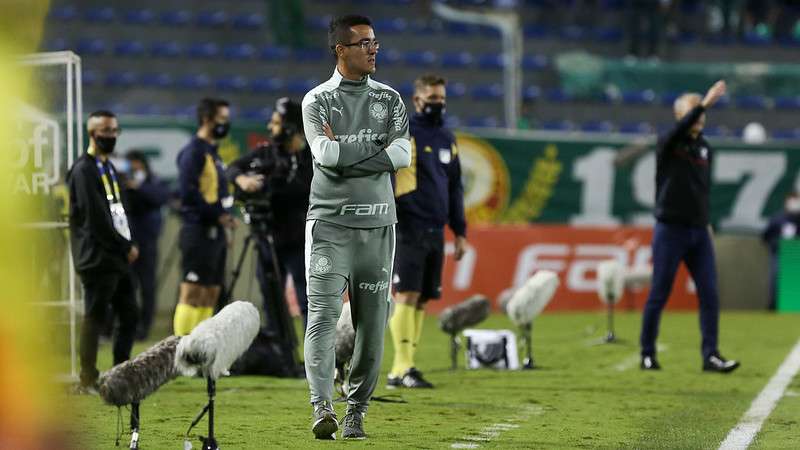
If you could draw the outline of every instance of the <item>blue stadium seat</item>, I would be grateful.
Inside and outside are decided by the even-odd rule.
[[[405,53],[404,57],[404,61],[406,65],[411,66],[416,68],[425,67],[430,67],[434,65],[437,61],[437,55],[432,51],[428,50],[424,51],[419,51],[413,50]]]
[[[458,52],[453,52],[443,53],[441,56],[441,63],[442,67],[447,68],[465,68],[470,66],[474,63],[474,58],[472,54],[466,51],[460,51]]]
[[[145,48],[144,44],[140,41],[136,40],[124,40],[116,43],[114,48],[114,52],[115,56],[124,57],[137,57],[141,56],[145,54]]]
[[[316,79],[303,79],[301,80],[292,80],[286,83],[286,89],[290,94],[299,96],[304,95],[309,91],[321,83]]]
[[[545,90],[545,97],[549,102],[558,103],[563,103],[571,101],[572,97],[562,89],[557,87]]]
[[[472,89],[472,99],[480,101],[489,101],[498,100],[502,98],[504,93],[502,84],[497,83],[493,83],[489,84],[485,84],[477,85]]]
[[[735,104],[737,108],[745,109],[762,110],[769,108],[770,104],[768,99],[766,97],[758,95],[745,95],[741,96],[737,96],[735,99]]]
[[[324,16],[316,16],[312,14],[306,17],[306,28],[310,31],[327,31],[331,20],[332,16],[328,15]]]
[[[73,5],[64,5],[62,6],[54,6],[50,9],[49,13],[49,17],[54,20],[64,22],[72,21],[79,17],[78,9]]]
[[[562,39],[574,41],[583,40],[589,37],[589,32],[585,29],[581,27],[573,25],[569,25],[560,29],[559,35]]]
[[[217,28],[225,26],[228,20],[227,15],[224,11],[220,10],[214,11],[202,11],[198,13],[195,18],[195,24],[200,27],[211,28]]]
[[[185,105],[183,106],[177,106],[173,108],[170,112],[173,116],[179,119],[196,119],[196,105]]]
[[[91,8],[87,10],[84,14],[84,20],[91,23],[102,24],[110,24],[116,20],[116,13],[114,9],[110,7],[104,7],[99,9],[95,8]]]
[[[465,84],[461,82],[455,82],[447,84],[447,97],[455,99],[463,98],[467,93],[467,88]]]
[[[543,121],[541,125],[542,129],[550,131],[571,131],[575,129],[574,123],[568,120],[550,120],[548,121]]]
[[[614,126],[612,122],[606,121],[590,121],[584,122],[581,126],[581,131],[585,132],[598,133],[610,133],[614,131]]]
[[[467,126],[477,128],[496,128],[500,126],[500,121],[496,117],[492,116],[483,116],[479,117],[472,117],[467,120]]]
[[[523,26],[523,33],[526,39],[544,39],[550,36],[551,30],[546,27],[536,24],[531,24]]]
[[[155,57],[169,58],[173,58],[178,57],[182,55],[183,51],[181,44],[175,41],[157,41],[152,44],[150,50],[151,55]]]
[[[216,57],[219,53],[219,46],[212,42],[201,42],[192,44],[188,49],[188,55],[193,58],[205,59],[212,58]]]
[[[414,92],[414,86],[413,82],[405,82],[395,86],[395,87],[399,94],[403,97],[411,97]]]
[[[253,30],[260,29],[264,24],[264,18],[261,14],[257,13],[242,13],[233,17],[231,21],[234,28],[239,29],[244,29]]]
[[[654,91],[647,89],[649,90],[635,91],[628,91],[623,93],[621,98],[623,103],[629,105],[648,105],[653,104],[656,100],[656,95]]]
[[[125,88],[130,87],[136,84],[138,80],[138,76],[134,72],[130,71],[123,71],[121,72],[112,72],[107,74],[105,80],[105,86],[110,87]]]
[[[203,89],[207,88],[211,85],[211,81],[208,75],[202,74],[188,74],[190,75],[185,75],[178,78],[176,85],[180,88],[188,90],[192,90]]]
[[[260,54],[260,58],[265,61],[287,61],[290,55],[290,51],[284,47],[280,47],[268,45],[261,49]]]
[[[538,86],[533,85],[526,87],[523,91],[523,101],[534,101],[538,100],[541,96],[541,90]]]
[[[294,61],[301,62],[318,62],[323,60],[329,53],[320,48],[317,47],[313,48],[308,48],[294,49],[292,53]]]
[[[627,122],[629,123],[624,123],[619,126],[619,132],[625,134],[650,134],[655,131],[652,125],[646,122]]]
[[[660,98],[661,104],[666,107],[672,107],[675,101],[681,93],[673,92],[661,93]]]
[[[548,65],[548,59],[546,55],[534,54],[523,55],[522,62],[522,68],[525,70],[540,70],[545,69]]]
[[[248,82],[246,78],[242,76],[238,75],[231,75],[229,76],[224,76],[217,78],[215,84],[217,89],[221,91],[230,92],[234,92],[241,91],[245,90],[248,86]]]
[[[250,91],[257,93],[275,93],[281,91],[284,87],[284,82],[282,79],[274,77],[263,77],[254,79],[250,83]]]
[[[173,10],[164,12],[161,16],[161,23],[166,26],[173,27],[182,27],[188,25],[192,19],[192,15],[190,11],[186,10]]]
[[[391,49],[386,51],[379,53],[378,57],[377,62],[380,65],[394,66],[398,64],[402,61],[403,57],[402,53],[395,49]]]
[[[793,129],[781,129],[775,130],[772,134],[772,138],[781,140],[785,140],[800,141],[800,128],[795,128]]]
[[[107,52],[107,44],[104,40],[96,38],[84,38],[79,40],[77,46],[77,51],[79,55],[101,55]]]
[[[154,88],[168,88],[172,86],[173,82],[172,76],[168,73],[148,73],[142,75],[139,80],[140,84],[147,87]]]
[[[504,68],[506,64],[505,58],[502,54],[492,53],[487,53],[479,56],[478,59],[478,65],[481,69],[494,70],[499,70]]]
[[[462,126],[462,121],[459,116],[448,114],[445,117],[445,126],[451,129],[453,129],[458,128]]]
[[[271,107],[256,107],[254,108],[248,108],[243,110],[241,115],[243,119],[264,122],[270,120],[273,110]]]
[[[478,27],[474,25],[454,22],[445,22],[444,27],[444,31],[448,34],[454,37],[463,37],[470,36],[474,35],[478,33]]]
[[[780,96],[775,99],[775,106],[777,109],[788,110],[800,110],[800,96]]]
[[[746,32],[740,41],[747,45],[758,47],[770,45],[772,41],[771,37],[767,36],[763,36],[758,34],[754,32]]]
[[[60,38],[55,38],[47,41],[43,43],[42,48],[46,51],[62,51],[71,49],[70,43],[67,39],[58,37]]]
[[[155,116],[166,115],[167,109],[160,105],[149,103],[135,105],[131,110],[131,112],[136,115],[147,116]]]
[[[624,39],[625,35],[624,31],[618,27],[597,27],[590,32],[591,38],[601,42],[610,43],[616,43],[620,42]]]
[[[383,34],[395,34],[407,32],[409,26],[407,21],[402,18],[381,18],[373,22],[376,33]]]
[[[128,11],[124,13],[123,18],[123,22],[127,24],[136,25],[151,25],[155,23],[156,18],[156,14],[152,10],[148,9],[134,9]]]
[[[90,70],[83,70],[81,76],[82,74],[82,83],[84,87],[92,87],[96,85],[99,81],[100,75],[98,71],[89,69]]]
[[[731,131],[725,126],[712,125],[710,126],[706,126],[703,131],[703,134],[709,137],[727,137],[731,135]]]
[[[249,60],[253,58],[256,54],[256,48],[250,44],[244,43],[238,44],[233,44],[225,46],[223,50],[223,54],[226,59],[231,60]]]

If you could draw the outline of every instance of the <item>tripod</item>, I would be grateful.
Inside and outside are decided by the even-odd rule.
[[[281,345],[286,351],[291,373],[298,373],[300,359],[297,354],[298,341],[285,299],[282,274],[272,232],[266,220],[250,221],[251,216],[245,213],[246,222],[251,225],[251,233],[246,237],[235,267],[232,273],[232,278],[224,297],[226,301],[230,300],[241,273],[242,268],[248,252],[254,239],[260,242],[266,242],[271,258],[271,269],[274,280],[271,297],[268,292],[263,292],[265,302],[268,315],[275,318],[277,323]],[[260,250],[256,248],[259,258]]]

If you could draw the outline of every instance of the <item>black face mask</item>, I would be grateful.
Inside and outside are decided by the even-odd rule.
[[[212,130],[212,135],[214,139],[222,139],[228,135],[230,129],[230,125],[229,121],[224,123],[216,123]]]
[[[95,136],[94,139],[97,150],[101,153],[105,154],[109,154],[113,152],[115,147],[116,141],[116,137],[109,137]]]
[[[276,146],[281,147],[285,144],[288,139],[288,137],[283,127],[281,127],[281,131],[278,133],[272,133],[270,130],[270,139]]]
[[[439,125],[443,123],[443,117],[446,109],[444,103],[424,103],[422,110],[422,115],[428,120],[435,124]]]

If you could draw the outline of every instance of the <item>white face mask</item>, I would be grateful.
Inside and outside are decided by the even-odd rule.
[[[800,211],[800,197],[794,197],[789,199],[788,199],[785,204],[785,208],[787,212],[792,213],[799,213]]]
[[[147,176],[144,170],[135,170],[133,173],[133,180],[138,184],[140,184],[144,182]]]

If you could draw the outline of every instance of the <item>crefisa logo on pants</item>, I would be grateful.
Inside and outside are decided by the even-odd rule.
[[[379,281],[374,283],[364,282],[359,283],[358,287],[363,290],[373,293],[377,293],[384,290],[388,289],[389,285],[389,281]]]

